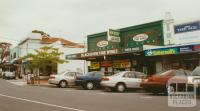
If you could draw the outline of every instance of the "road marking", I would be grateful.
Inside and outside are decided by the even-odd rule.
[[[70,91],[68,92],[72,91],[76,91],[74,90],[63,90],[66,91]]]
[[[107,93],[95,93],[98,94],[105,95]]]
[[[146,96],[144,97],[140,97],[142,98],[149,99],[154,97]]]
[[[15,96],[10,96],[2,94],[0,94],[0,96],[9,98],[23,101],[27,101],[28,102],[40,104],[48,106],[60,108],[69,110],[78,111],[86,111],[84,110],[74,108],[61,106],[47,103],[43,102],[36,101],[22,98],[14,97]]]
[[[27,85],[26,82],[20,81],[13,81],[5,80],[8,82],[12,84],[20,86]]]

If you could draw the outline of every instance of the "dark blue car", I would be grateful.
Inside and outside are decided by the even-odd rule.
[[[104,75],[104,73],[103,72],[95,71],[93,72],[89,72],[83,76],[79,76],[77,77],[75,82],[77,86],[81,86],[85,89],[91,90],[95,88],[96,87],[100,87],[100,83]]]

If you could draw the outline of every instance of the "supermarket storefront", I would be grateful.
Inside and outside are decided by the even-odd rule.
[[[152,57],[156,57],[158,58],[154,60],[155,62],[156,72],[163,71],[161,70],[177,69],[181,68],[189,70],[193,70],[195,67],[199,65],[200,59],[200,55],[199,53],[200,49],[200,45],[198,44],[192,44],[190,45],[186,45],[170,47],[157,49],[153,49],[144,51],[146,58],[147,56],[150,60]]]

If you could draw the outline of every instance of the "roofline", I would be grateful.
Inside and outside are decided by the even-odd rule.
[[[40,39],[35,39],[27,38],[23,40],[17,45],[20,45],[29,40],[42,40]]]
[[[117,30],[121,31],[125,31],[135,29],[143,25],[145,25],[143,26],[154,24],[161,23],[165,20],[158,20],[156,21],[150,22],[136,25],[123,28],[117,29]],[[87,35],[88,38],[102,36],[107,35],[107,32],[101,32],[99,33],[98,33]]]

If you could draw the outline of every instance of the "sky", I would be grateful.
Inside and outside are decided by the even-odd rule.
[[[200,20],[200,0],[0,0],[0,42],[10,42],[15,46],[18,42],[26,37],[31,31],[36,29],[41,30],[49,34],[54,37],[61,37],[73,41],[77,43],[83,43],[87,35],[106,31],[110,28],[115,29],[127,27],[150,22],[158,20],[164,19],[165,12],[171,12],[172,16],[176,21],[195,20]]]

